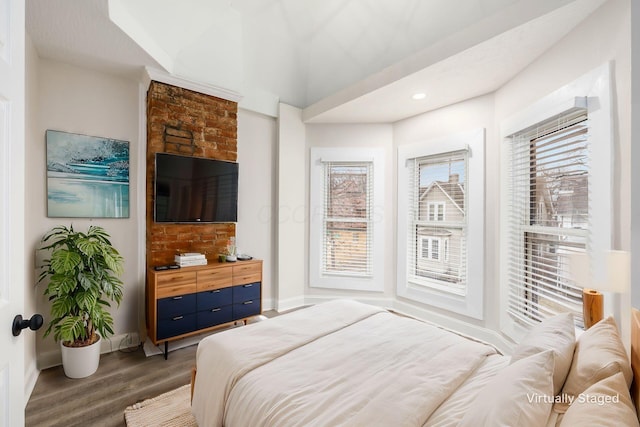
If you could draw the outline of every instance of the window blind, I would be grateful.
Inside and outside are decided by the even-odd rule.
[[[508,279],[509,283],[508,312],[514,319],[530,325],[555,314],[568,311],[574,313],[577,320],[582,318],[582,287],[571,280],[568,270],[569,253],[587,251],[589,238],[589,170],[588,119],[586,109],[577,108],[511,136],[507,142],[507,151],[509,158],[508,210]]]
[[[410,159],[407,165],[410,178],[408,191],[410,208],[408,226],[407,268],[409,282],[418,286],[425,286],[460,295],[466,295],[467,269],[466,261],[467,257],[466,248],[467,219],[466,215],[467,199],[466,193],[467,161],[467,150],[458,151]]]
[[[324,172],[322,270],[323,274],[368,276],[372,275],[373,215],[372,203],[373,199],[373,162],[324,162]]]

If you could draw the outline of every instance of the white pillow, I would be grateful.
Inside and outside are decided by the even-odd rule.
[[[626,379],[621,371],[594,384],[577,397],[575,401],[570,405],[561,422],[560,427],[586,426],[615,427],[621,426],[634,427],[640,426],[626,383]]]
[[[466,412],[458,427],[471,426],[517,426],[521,427],[534,426],[545,426],[550,415],[554,398],[553,387],[554,355],[552,351],[548,350],[514,362],[501,371],[481,390]]]
[[[554,377],[554,394],[558,394],[561,390],[571,366],[576,341],[575,338],[575,327],[572,313],[564,313],[544,320],[533,327],[525,337],[518,345],[512,355],[511,362],[512,363],[537,353],[552,349],[555,358]]]
[[[596,383],[621,371],[629,389],[633,376],[626,350],[622,343],[615,321],[611,316],[597,323],[580,335],[577,342],[571,367],[563,388],[563,393],[570,396],[577,396]]]

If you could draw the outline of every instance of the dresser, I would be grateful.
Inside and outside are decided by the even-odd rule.
[[[218,328],[239,321],[243,321],[262,312],[261,300],[262,260],[249,260],[232,263],[210,263],[206,266],[184,267],[179,269],[156,271],[152,268],[148,270],[146,294],[146,317],[148,336],[155,345],[165,343],[165,358],[167,358],[169,341],[186,337]]]

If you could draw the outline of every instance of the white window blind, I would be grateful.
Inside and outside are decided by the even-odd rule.
[[[576,108],[510,136],[506,147],[509,158],[508,211],[509,228],[507,257],[508,293],[508,313],[517,321],[532,324],[560,312],[573,312],[577,320],[582,318],[582,289],[570,279],[568,268],[568,254],[588,251],[590,222],[589,201],[589,170],[588,119],[586,109]]]
[[[322,265],[322,273],[328,275],[345,275],[368,276],[372,275],[372,243],[373,211],[372,207],[373,191],[373,162],[324,162],[324,173]]]
[[[407,247],[407,264],[408,279],[413,285],[424,286],[459,295],[466,295],[467,271],[467,240],[466,189],[468,150],[457,151],[409,159],[407,166],[409,170],[409,213]]]

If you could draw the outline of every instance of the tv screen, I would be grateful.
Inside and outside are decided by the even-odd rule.
[[[237,222],[238,163],[210,159],[184,156],[157,152],[155,162],[155,199],[154,216],[156,222],[190,223],[211,222]]]

